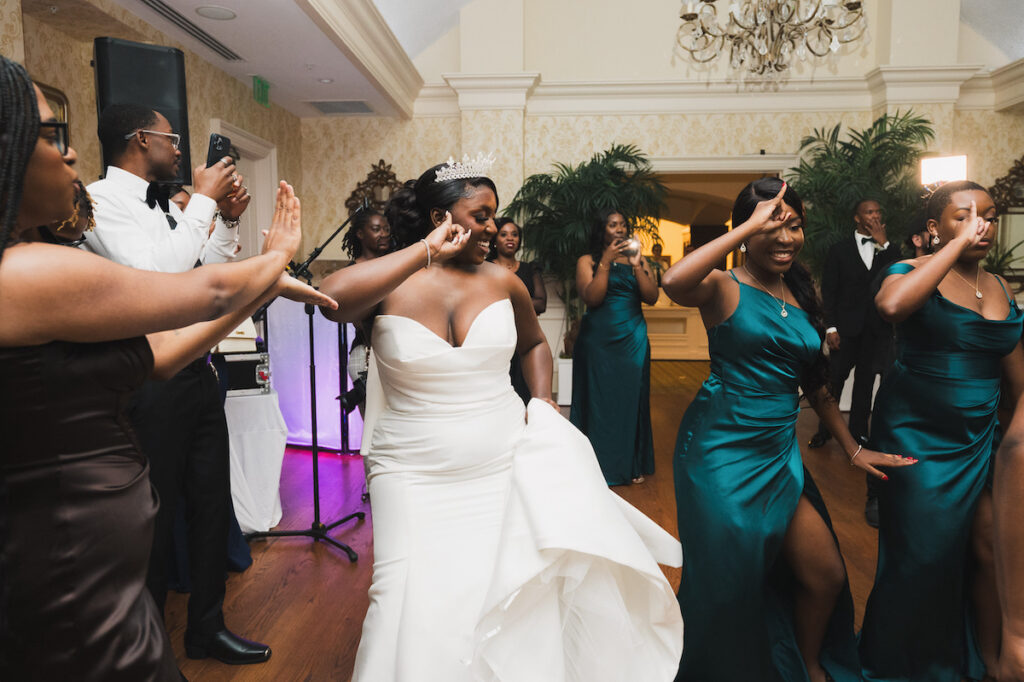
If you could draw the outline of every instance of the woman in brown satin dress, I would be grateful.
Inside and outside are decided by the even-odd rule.
[[[122,410],[129,393],[149,376],[167,377],[212,346],[265,300],[277,294],[331,306],[332,302],[281,273],[301,240],[298,199],[284,182],[278,193],[278,207],[261,255],[235,264],[208,266],[178,275],[134,270],[78,250],[39,241],[36,227],[68,218],[73,211],[76,152],[67,146],[67,124],[59,123],[21,66],[0,58],[0,473],[0,680],[180,680],[161,618],[144,584],[157,502],[150,488],[147,465]]]

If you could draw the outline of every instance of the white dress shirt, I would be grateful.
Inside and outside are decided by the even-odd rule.
[[[150,208],[145,201],[149,181],[117,167],[108,166],[105,178],[89,185],[87,189],[94,201],[95,228],[83,246],[87,250],[119,263],[140,269],[171,273],[189,271],[199,261],[204,264],[232,261],[238,240],[238,229],[227,228],[219,218],[211,236],[208,227],[214,218],[216,203],[204,194],[193,194],[184,213],[171,201],[168,213],[177,223],[173,230],[159,205]]]
[[[870,270],[875,255],[879,250],[883,250],[889,246],[889,241],[882,245],[880,249],[876,248],[877,242],[871,241],[864,242],[863,239],[870,235],[862,235],[859,231],[855,231],[854,237],[858,252],[866,268]],[[836,327],[830,327],[826,330],[826,334],[835,333],[838,331]]]

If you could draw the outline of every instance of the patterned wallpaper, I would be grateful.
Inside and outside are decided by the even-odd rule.
[[[976,110],[972,111],[956,111],[953,119],[954,141],[950,152],[968,154],[968,169],[971,179],[989,187],[994,181],[1008,172],[1016,160],[1024,156],[1024,112],[1013,113]]]
[[[306,170],[303,183],[304,253],[328,236],[349,215],[343,203],[380,158],[393,165],[392,169],[401,181],[415,178],[434,164],[446,161],[449,156],[461,154],[459,118],[425,118],[406,120],[391,118],[351,117],[301,119],[302,161]],[[324,255],[333,258],[340,257],[340,248],[336,239]]]
[[[494,153],[496,161],[490,176],[497,186],[501,207],[508,204],[524,180],[523,169],[524,147],[524,116],[522,112],[513,110],[497,110],[493,111],[464,111],[461,118],[462,128],[462,146],[461,153],[467,153],[473,158],[479,153]]]
[[[15,61],[24,62],[22,15],[19,3],[5,1],[0,4],[0,54]]]
[[[65,6],[51,19],[49,13],[39,13],[36,0],[25,0],[24,26],[25,64],[32,77],[63,91],[69,99],[72,144],[78,153],[78,172],[87,182],[96,179],[101,171],[96,126],[94,80],[91,65],[93,35],[104,35],[183,48],[183,46],[108,0],[78,0]],[[298,193],[302,191],[301,127],[299,118],[276,106],[266,109],[255,102],[247,85],[231,77],[185,49],[185,65],[188,88],[190,135],[194,166],[204,159],[210,118],[219,118],[277,145],[278,175],[296,185]]]

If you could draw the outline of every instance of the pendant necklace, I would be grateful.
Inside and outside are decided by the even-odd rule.
[[[973,286],[977,300],[983,299],[983,295],[980,290],[979,286],[981,266],[979,265],[976,272],[976,280]],[[951,268],[950,271],[951,272],[963,281],[969,286],[971,286],[970,282],[956,271],[955,269]]]
[[[755,275],[744,265],[744,269],[757,283],[761,289],[762,289],[780,304],[780,315],[783,319],[788,317],[788,313],[784,296],[785,294],[785,287],[782,275],[780,273],[780,287],[784,297],[778,297],[767,288],[756,275]]]

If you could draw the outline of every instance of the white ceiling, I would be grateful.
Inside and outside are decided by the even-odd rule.
[[[163,0],[169,5],[242,57],[242,62],[232,62],[223,59],[137,0],[112,0],[117,4],[184,44],[191,50],[222,70],[248,84],[255,73],[270,82],[270,100],[301,117],[321,116],[308,102],[328,100],[364,100],[377,115],[396,115],[396,110],[293,0]],[[458,24],[460,9],[473,0],[372,0],[407,55],[415,57]],[[1013,60],[1024,58],[1024,0],[961,0],[961,18]],[[195,10],[201,5],[218,5],[235,11],[238,17],[229,21],[210,20],[198,15]],[[323,78],[334,79],[329,85],[318,81]],[[1007,21],[1007,17],[1019,17],[1018,21]]]

